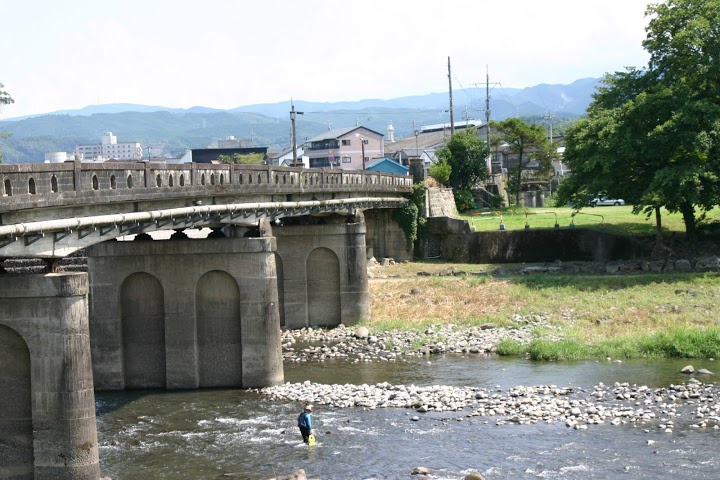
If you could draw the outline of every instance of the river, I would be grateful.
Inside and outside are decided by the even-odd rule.
[[[337,409],[316,405],[314,416],[319,444],[310,448],[302,444],[295,420],[303,405],[297,402],[278,401],[254,391],[235,390],[102,392],[96,394],[98,431],[102,474],[117,480],[182,479],[266,479],[304,468],[309,478],[332,479],[407,479],[415,466],[429,467],[432,479],[461,479],[471,471],[480,471],[488,480],[549,478],[568,479],[664,478],[683,479],[718,479],[720,460],[716,453],[720,440],[720,429],[692,429],[688,423],[677,422],[673,433],[666,433],[655,424],[614,426],[607,423],[580,430],[566,427],[564,423],[520,425],[512,424],[497,425],[493,417],[469,417],[466,412],[432,412],[417,414],[414,410],[391,408],[365,409],[357,408]],[[373,384],[386,381],[395,384],[470,386],[500,391],[520,385],[554,385],[579,389],[618,382],[659,387],[685,382],[689,378],[679,372],[688,360],[543,362],[488,356],[447,355],[398,361],[353,364],[343,361],[285,364],[285,379],[289,382],[309,381],[330,384]],[[718,361],[694,361],[697,366],[717,371]]]

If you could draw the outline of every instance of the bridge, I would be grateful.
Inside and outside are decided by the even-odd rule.
[[[366,262],[370,250],[377,256],[408,257],[404,232],[392,221],[391,210],[402,207],[413,184],[411,178],[370,172],[241,165],[133,163],[86,164],[75,161],[62,164],[0,165],[0,259],[45,258],[48,274],[0,276],[0,478],[97,479],[99,474],[93,391],[144,388],[262,387],[283,382],[280,327],[351,325],[370,315]],[[87,273],[62,272],[58,260],[81,250],[87,256]]]

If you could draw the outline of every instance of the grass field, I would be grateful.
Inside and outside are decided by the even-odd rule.
[[[675,357],[720,356],[720,276],[716,273],[678,273],[618,275],[527,275],[495,278],[491,275],[442,276],[417,276],[418,271],[436,273],[450,265],[430,262],[413,262],[382,268],[381,273],[391,278],[370,281],[372,319],[368,324],[376,329],[402,328],[419,331],[431,324],[446,323],[473,325],[489,323],[499,326],[513,326],[513,315],[544,315],[552,327],[546,331],[538,329],[540,339],[532,345],[524,346],[503,343],[499,349],[499,353],[524,354],[540,359],[664,356]],[[458,269],[470,272],[491,271],[494,266],[452,264]],[[561,343],[542,340],[545,333],[552,336],[560,333],[565,340]],[[411,294],[412,288],[420,288],[420,294]]]
[[[502,218],[506,230],[517,230],[524,229],[526,224],[531,228],[554,228],[555,224],[564,229],[570,228],[571,223],[576,228],[591,228],[605,231],[609,233],[636,235],[651,235],[655,233],[655,219],[653,214],[649,217],[641,213],[636,215],[632,213],[632,206],[622,206],[586,207],[577,212],[570,207],[553,208],[506,209],[492,213],[486,210],[480,210],[461,215],[461,218],[466,219],[476,231],[498,230]],[[677,213],[672,214],[662,209],[662,224],[664,233],[685,232],[685,226],[681,215]],[[715,221],[720,222],[720,208],[716,207],[707,214],[707,222]]]

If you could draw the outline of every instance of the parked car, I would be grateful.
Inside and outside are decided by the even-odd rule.
[[[590,206],[594,207],[597,206],[615,206],[624,205],[625,201],[622,199],[612,199],[605,195],[599,195],[590,201]]]

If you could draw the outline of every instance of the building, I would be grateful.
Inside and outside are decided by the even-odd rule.
[[[86,161],[125,160],[142,160],[143,156],[143,150],[141,144],[137,142],[131,142],[117,143],[117,137],[111,132],[105,132],[102,137],[100,144],[77,145],[75,149],[74,154]]]
[[[242,155],[259,154],[263,155],[263,160],[267,161],[267,147],[252,147],[248,148],[218,148],[196,149],[188,150],[181,159],[182,163],[188,162],[199,163],[220,163],[219,156],[225,156]]]
[[[367,166],[367,170],[369,171],[392,174],[407,175],[409,174],[409,167],[402,165],[395,161],[385,157],[381,159],[373,161],[372,163]]]
[[[268,156],[267,162],[269,165],[286,166],[292,166],[293,160],[293,147],[288,147],[283,150],[278,152],[268,152],[267,156]],[[303,147],[297,145],[296,150],[297,154],[298,162],[302,162],[304,151]],[[303,166],[307,168],[307,164]]]
[[[366,168],[372,160],[384,158],[384,151],[383,134],[361,126],[333,129],[308,139],[304,147],[304,156],[309,157],[309,168],[319,168],[323,167],[360,170]]]

